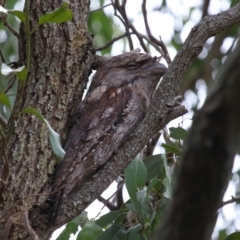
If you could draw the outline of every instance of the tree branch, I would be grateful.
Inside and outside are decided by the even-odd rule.
[[[66,204],[63,215],[68,217],[59,221],[58,224],[66,222],[84,210],[94,199],[98,197],[123,170],[132,159],[137,155],[152,136],[153,136],[170,121],[175,118],[184,114],[186,111],[183,106],[173,110],[174,98],[178,91],[179,85],[183,76],[194,60],[200,53],[206,40],[230,27],[240,21],[240,3],[227,11],[216,15],[206,17],[198,24],[193,28],[185,42],[170,66],[161,83],[153,99],[149,110],[145,118],[136,130],[131,135],[128,140],[121,146],[119,150],[108,163],[83,185],[81,191],[71,196]],[[72,205],[77,206],[73,209]]]

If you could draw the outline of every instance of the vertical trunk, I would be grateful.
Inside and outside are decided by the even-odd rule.
[[[62,140],[64,139],[69,126],[70,119],[74,109],[73,103],[80,100],[91,69],[92,53],[91,37],[87,30],[87,17],[89,9],[89,0],[70,0],[68,6],[72,9],[74,17],[72,21],[61,24],[47,24],[39,28],[31,37],[31,60],[28,79],[25,87],[19,91],[14,109],[14,116],[12,116],[12,133],[5,149],[7,155],[6,159],[1,159],[0,166],[1,171],[7,173],[7,181],[0,200],[0,220],[8,220],[10,216],[13,216],[13,223],[10,233],[9,239],[28,239],[29,237],[26,230],[17,223],[23,224],[23,213],[29,210],[29,216],[30,224],[42,240],[47,238],[47,234],[50,230],[46,215],[42,213],[39,207],[43,205],[48,196],[34,196],[26,198],[28,196],[34,194],[48,193],[50,191],[51,183],[54,171],[55,160],[49,145],[48,132],[46,125],[34,116],[29,114],[18,114],[26,107],[34,107],[48,120],[51,125],[60,135]],[[56,0],[54,1],[30,1],[30,25],[32,29],[35,26],[40,16],[57,8],[61,5],[62,1]],[[26,55],[26,37],[22,27],[21,29],[19,43],[20,66],[25,63]],[[6,165],[1,163],[8,161],[10,171],[6,171]],[[0,222],[0,228],[3,229],[5,223]],[[17,201],[23,198],[25,200]]]

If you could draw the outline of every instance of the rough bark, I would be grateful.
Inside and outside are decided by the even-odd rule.
[[[87,30],[87,16],[89,9],[89,0],[73,0],[69,2],[74,16],[73,20],[62,24],[47,24],[40,27],[31,37],[31,62],[28,79],[26,86],[18,92],[18,95],[14,109],[13,124],[13,130],[7,146],[7,152],[9,168],[7,183],[4,190],[0,204],[1,214],[0,220],[3,220],[6,216],[20,212],[14,216],[14,222],[23,223],[23,212],[31,209],[29,217],[30,223],[37,233],[42,239],[46,239],[46,233],[49,229],[49,225],[46,220],[41,218],[41,211],[39,208],[44,202],[48,196],[32,197],[16,202],[20,199],[33,194],[46,193],[50,191],[54,166],[56,162],[49,144],[47,127],[42,121],[29,114],[23,114],[17,115],[26,107],[34,107],[49,121],[51,125],[60,135],[64,139],[69,126],[70,119],[74,108],[73,103],[81,100],[82,93],[91,70],[92,56],[92,40],[90,35]],[[56,0],[54,1],[30,1],[30,18],[31,26],[34,27],[38,21],[38,17],[61,6],[62,1]],[[14,224],[11,229],[9,239],[28,239],[29,237],[25,229]],[[19,47],[20,65],[25,64],[26,54],[26,37],[21,27],[19,43]],[[5,224],[1,224],[1,230]],[[12,206],[17,202],[14,209]]]

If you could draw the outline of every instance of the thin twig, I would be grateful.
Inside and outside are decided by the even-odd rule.
[[[153,152],[159,139],[161,135],[160,131],[159,133],[152,138],[148,143],[146,147],[145,147],[143,151],[143,156],[144,154],[143,158],[145,158],[149,156],[153,155]]]
[[[9,235],[11,228],[13,224],[13,216],[10,216],[8,219],[6,225],[5,223],[5,228],[1,231],[0,236],[2,240],[7,240],[9,239]]]
[[[100,215],[102,211],[105,206],[109,208],[109,210],[113,211],[114,210],[119,210],[123,202],[123,199],[121,199],[120,207],[118,202],[116,206],[109,201],[113,198],[113,197],[119,193],[119,191],[122,191],[122,186],[123,188],[124,183],[122,180],[118,185],[117,189],[108,199],[104,199],[101,195],[98,197],[98,201],[102,202],[104,205],[101,209],[97,216],[96,217]]]
[[[16,80],[16,74],[15,76],[14,74],[13,79],[8,86],[4,92],[6,94],[13,86]]]
[[[10,31],[14,34],[13,35],[17,37],[18,38],[19,38],[19,34],[13,29],[5,19],[3,19],[4,26],[6,26],[9,30]]]
[[[152,35],[148,22],[147,17],[146,4],[146,0],[143,0],[142,5],[142,11],[144,20],[145,26],[149,39],[153,42],[158,45],[160,45],[160,42]],[[163,53],[161,50],[161,54],[163,55]]]
[[[160,36],[160,40],[156,39],[152,34],[148,23],[147,16],[146,4],[146,0],[143,0],[142,5],[142,9],[144,20],[145,26],[148,36],[151,41],[152,42],[156,44],[156,45],[161,47],[160,52],[168,64],[169,65],[171,64],[171,60],[166,47],[162,40]]]
[[[128,22],[129,24],[128,18],[126,22],[126,16],[125,18],[123,17],[127,15],[126,14],[125,9],[120,5],[119,0],[115,0],[115,2],[112,1],[114,0],[111,0],[112,4],[114,8],[114,13],[116,17],[118,17],[125,27],[126,32],[129,44],[130,50],[133,50],[134,48],[133,42],[129,31]],[[120,13],[121,15],[120,17],[117,13],[117,9]],[[126,5],[126,2],[124,2],[124,6]]]
[[[101,196],[99,196],[98,198],[98,202],[99,201],[104,204],[104,205],[101,210],[102,212],[102,210],[105,206],[111,211],[118,210],[117,206],[116,206],[109,201],[109,200],[104,198]],[[99,215],[101,213],[100,211]]]
[[[203,0],[202,13],[202,18],[204,18],[207,14],[208,16],[208,9],[210,4],[210,0],[205,0],[204,2]]]
[[[5,118],[1,115],[0,116],[0,124],[5,128],[7,126],[7,122]]]
[[[231,196],[231,199],[226,201],[222,201],[221,206],[222,207],[228,204],[233,203],[237,201],[240,201],[240,196],[238,197]]]
[[[92,13],[103,9],[107,7],[112,5],[112,3],[108,3],[110,4],[107,4],[97,9],[90,11],[90,13]]]
[[[100,51],[108,47],[115,42],[122,38],[127,36],[127,33],[125,33],[121,35],[115,38],[114,38],[110,41],[101,47],[100,47],[94,50],[96,51]],[[132,34],[134,33],[129,33]]]
[[[36,233],[31,226],[29,222],[28,213],[28,211],[25,211],[23,214],[23,218],[25,229],[26,229],[28,233],[31,238],[31,239],[36,240],[40,240],[40,239]]]
[[[2,63],[5,63],[5,60],[1,50],[0,48],[0,55]]]

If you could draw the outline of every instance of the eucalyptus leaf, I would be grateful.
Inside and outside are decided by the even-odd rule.
[[[188,132],[184,129],[181,127],[176,127],[178,128],[171,127],[170,129],[169,127],[170,133],[170,137],[177,140],[184,140]]]
[[[96,223],[89,221],[87,222],[86,222],[82,229],[79,233],[77,237],[77,240],[93,240],[98,239],[98,238],[102,233],[103,232],[102,228],[97,225]]]
[[[165,171],[166,173],[166,177],[163,181],[163,185],[164,185],[166,190],[163,194],[165,197],[171,199],[172,190],[172,186],[171,175],[169,169],[167,165],[167,162],[166,157],[163,158]]]
[[[29,113],[34,115],[38,118],[43,121],[44,119],[44,118],[41,113],[40,113],[34,108],[30,107],[26,107],[22,112],[23,113]]]
[[[130,227],[127,232],[127,239],[130,240],[140,240],[141,235],[139,235],[138,231],[139,233],[139,231],[142,227],[142,225],[141,224],[137,224],[137,225]]]
[[[44,120],[48,127],[49,133],[50,143],[54,154],[57,159],[58,163],[59,162],[64,158],[65,154],[65,152],[63,148],[62,147],[59,134],[55,131],[52,128],[46,119],[44,119]]]
[[[28,70],[24,65],[24,68],[20,69],[22,70],[16,73],[16,74],[19,80],[21,81],[25,81],[27,78],[28,74]]]
[[[137,211],[137,212],[141,214],[142,212],[141,204],[137,198],[137,196],[136,191],[138,187],[142,187],[145,185],[146,181],[147,174],[147,170],[144,164],[141,160],[136,158],[136,159],[133,160],[125,170],[125,179],[126,187],[127,189],[132,202],[134,205]]]
[[[147,191],[148,196],[153,188],[154,190],[155,186],[157,186],[160,182],[161,184],[161,180],[160,180],[156,178],[155,178],[151,180],[148,186]]]
[[[113,224],[113,225],[101,234],[100,237],[97,238],[97,240],[121,240],[125,239],[126,235],[126,231],[124,227],[122,225],[118,224]]]
[[[125,214],[126,211],[124,210],[118,210],[116,211],[112,211],[102,216],[97,220],[96,219],[95,223],[102,227],[104,227],[108,225],[113,223],[113,221],[117,219],[120,216],[124,214]]]
[[[11,109],[11,105],[10,101],[8,97],[5,93],[0,92],[0,103],[7,106],[9,109],[10,111]]]
[[[176,146],[171,145],[167,144],[161,144],[162,147],[166,149],[165,150],[168,152],[171,152],[175,154],[180,155],[181,153],[181,149],[180,149]]]
[[[19,18],[22,22],[26,22],[26,18],[27,18],[26,14],[24,12],[12,9],[13,10],[8,10],[8,13],[13,15]]]
[[[34,115],[40,119],[41,120],[45,122],[48,128],[49,132],[49,137],[51,146],[54,154],[57,159],[58,162],[62,160],[65,154],[65,152],[62,147],[61,144],[60,137],[58,133],[54,131],[48,122],[42,115],[42,114],[38,112],[35,108],[27,107],[21,112],[24,113],[29,113]]]
[[[240,232],[235,232],[231,234],[224,240],[239,240],[240,238]]]
[[[72,12],[73,11],[68,8],[68,4],[69,3],[65,2],[61,5],[61,7],[51,12],[45,14],[40,17],[38,22],[39,26],[43,24],[50,23],[60,23],[65,22],[71,20],[73,16]]]
[[[75,218],[78,218],[79,222],[79,224],[82,228],[86,222],[89,221],[88,217],[88,213],[85,211],[84,211],[77,217]]]
[[[155,177],[159,175],[160,175],[161,171],[161,167],[163,166],[163,162],[162,155],[160,154],[156,154],[158,155],[153,155],[146,158],[143,161],[147,170],[147,175],[146,182],[148,182]]]
[[[78,230],[79,222],[79,218],[77,217],[75,218],[68,223],[65,228],[61,233],[56,240],[64,240],[69,239],[69,238],[71,234],[75,234]]]

